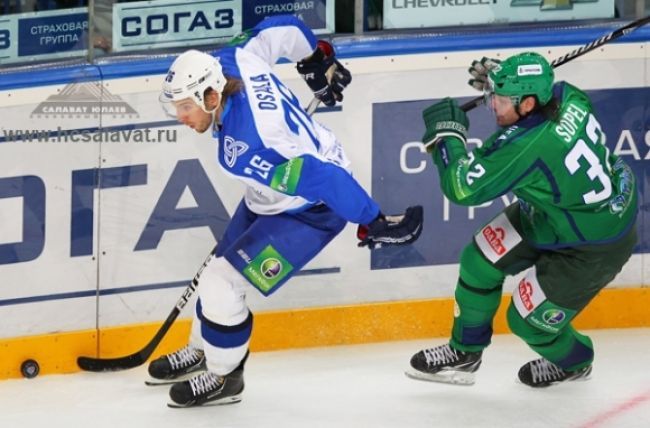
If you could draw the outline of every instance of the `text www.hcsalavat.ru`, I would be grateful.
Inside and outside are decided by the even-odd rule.
[[[105,143],[109,142],[124,143],[162,143],[169,142],[173,143],[177,142],[177,130],[173,129],[151,129],[147,128],[137,129],[99,129],[65,130],[59,127],[55,130],[45,130],[41,129],[31,130],[2,129],[3,137],[4,142],[43,143]]]

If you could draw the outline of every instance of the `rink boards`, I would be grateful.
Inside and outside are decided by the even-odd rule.
[[[2,122],[0,169],[0,269],[2,276],[0,291],[0,378],[17,376],[19,362],[30,357],[40,360],[43,373],[75,371],[74,359],[80,354],[112,356],[133,352],[146,343],[170,311],[188,281],[221,234],[242,194],[241,186],[218,171],[212,139],[184,129],[165,116],[157,101],[160,82],[171,58],[43,70],[30,70],[0,79],[0,115]],[[422,236],[413,247],[370,252],[356,247],[355,226],[351,225],[294,279],[267,300],[251,289],[247,299],[256,316],[252,349],[259,350],[447,335],[450,326],[458,255],[476,228],[513,200],[510,194],[482,207],[456,207],[441,195],[434,167],[417,143],[422,134],[421,109],[446,95],[465,101],[476,95],[466,83],[468,63],[485,55],[503,58],[528,48],[554,59],[610,30],[602,29],[590,32],[565,30],[538,37],[495,35],[467,42],[481,50],[466,51],[456,36],[362,42],[336,39],[341,59],[355,76],[341,108],[319,110],[314,117],[335,131],[353,163],[354,174],[387,213],[400,212],[406,205],[423,204],[427,215]],[[607,136],[607,145],[632,165],[639,182],[643,205],[646,200],[646,158],[650,158],[650,96],[649,31],[640,30],[624,43],[613,43],[556,69],[558,78],[574,83],[590,92]],[[578,321],[581,327],[649,326],[646,252],[650,243],[643,208],[639,213],[640,242],[626,268]],[[276,71],[307,105],[312,97],[291,64],[279,64]],[[485,137],[495,130],[487,109],[480,108],[470,113],[470,135]],[[188,325],[185,319],[159,351],[182,343]],[[38,131],[22,137],[33,141],[12,141],[18,131]],[[495,327],[499,333],[507,331],[500,314]],[[510,292],[517,279],[509,279],[505,288]]]

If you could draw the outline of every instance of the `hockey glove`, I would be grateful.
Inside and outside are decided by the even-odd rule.
[[[342,92],[352,80],[351,73],[338,61],[334,59],[335,67],[330,84],[330,87],[337,101],[339,102],[343,100]]]
[[[456,137],[466,144],[467,130],[469,126],[469,121],[465,113],[458,105],[456,101],[450,98],[446,98],[441,101],[429,107],[423,111],[423,118],[426,128],[422,141],[427,151],[431,152],[436,143],[442,138],[447,137]]]
[[[367,246],[370,249],[379,248],[383,246],[405,245],[413,242],[418,239],[422,231],[423,215],[423,210],[422,206],[407,207],[405,214],[394,216],[386,216],[380,213],[379,216],[368,225],[358,225],[357,236],[360,241],[357,246],[361,247]]]
[[[501,61],[497,59],[483,57],[480,61],[476,60],[472,62],[471,66],[468,70],[473,78],[468,81],[468,84],[474,88],[479,91],[484,92],[487,82],[487,78],[488,73],[499,65]]]
[[[297,69],[313,93],[315,97],[328,106],[334,106],[337,100],[334,93],[327,76],[328,72],[331,73],[330,68],[334,69],[336,66],[334,62],[334,51],[332,46],[328,42],[322,41],[318,41],[317,47],[313,54],[297,63]]]

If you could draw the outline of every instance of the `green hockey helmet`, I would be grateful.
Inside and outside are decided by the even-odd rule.
[[[533,52],[525,52],[508,58],[490,71],[488,77],[488,86],[490,91],[497,95],[510,97],[514,105],[518,106],[522,99],[526,96],[534,95],[542,106],[551,101],[554,76],[553,68],[543,56]]]

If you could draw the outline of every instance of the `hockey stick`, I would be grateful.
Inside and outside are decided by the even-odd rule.
[[[611,41],[626,35],[650,22],[650,16],[649,16],[636,20],[605,35],[596,40],[592,41],[569,53],[552,61],[551,66],[556,68],[597,48]],[[464,104],[460,107],[463,111],[467,112],[484,103],[484,97],[480,96]]]
[[[320,104],[321,101],[316,97],[314,96],[313,98],[306,109],[307,114],[310,116],[312,115]]]
[[[309,116],[312,116],[320,104],[321,100],[314,96],[305,110]],[[328,83],[332,81],[333,76],[337,68],[340,64],[336,59],[333,65],[331,65],[325,73]]]
[[[168,331],[197,288],[199,279],[202,272],[213,255],[213,250],[199,269],[167,318],[151,340],[140,350],[128,356],[113,358],[97,358],[81,356],[77,358],[77,364],[82,370],[95,372],[110,371],[115,371],[133,368],[143,364],[147,361]]]

